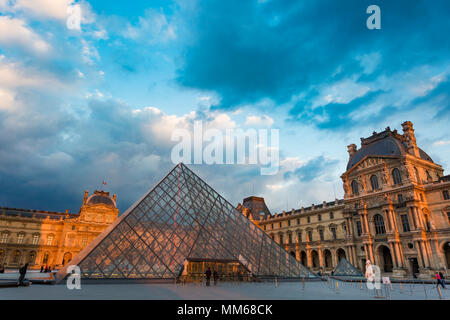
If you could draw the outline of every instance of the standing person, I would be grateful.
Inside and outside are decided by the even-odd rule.
[[[214,269],[213,276],[214,282],[214,286],[215,286],[217,285],[218,275],[217,271],[215,270]]]
[[[44,269],[44,266],[42,265],[41,264],[40,273],[43,273]]]
[[[23,281],[25,277],[27,271],[28,265],[28,263],[26,263],[23,267],[19,269],[20,276],[19,277],[19,284],[17,285],[21,286],[24,286],[24,282]]]
[[[4,266],[2,265],[0,265],[0,273],[4,273],[5,271]]]
[[[441,280],[441,284],[445,290],[446,287],[445,278],[442,272],[439,272],[439,275]]]
[[[205,273],[206,277],[206,286],[210,286],[211,271],[209,267],[208,268]]]

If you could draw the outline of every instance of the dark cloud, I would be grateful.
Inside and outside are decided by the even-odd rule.
[[[191,14],[185,13],[188,27],[193,35],[184,51],[184,61],[178,71],[178,82],[184,86],[218,92],[223,100],[212,108],[235,108],[239,104],[255,102],[263,98],[271,98],[277,103],[288,102],[296,93],[310,92],[313,85],[330,83],[355,73],[362,74],[359,81],[370,81],[382,74],[388,76],[400,71],[407,71],[416,65],[433,64],[448,60],[450,50],[448,33],[450,25],[446,12],[450,12],[450,2],[446,1],[378,1],[382,15],[382,30],[367,30],[366,25],[366,9],[374,1],[358,1],[313,0],[309,1],[269,1],[262,3],[255,1],[199,1]],[[330,109],[339,107],[338,117],[321,126],[335,128],[346,124],[331,123],[349,119],[350,112],[361,106],[357,102],[346,107],[329,105]],[[369,73],[363,75],[364,67],[356,58],[374,52],[381,56],[379,64]],[[303,113],[306,106],[298,104],[290,111],[294,119]],[[343,71],[332,76],[339,67]]]

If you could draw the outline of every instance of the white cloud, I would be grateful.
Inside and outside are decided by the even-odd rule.
[[[23,11],[32,15],[35,17],[50,18],[50,19],[63,20],[67,19],[68,16],[67,9],[75,0],[18,0],[13,3],[12,9],[15,11]]]
[[[146,10],[144,17],[140,17],[138,24],[134,26],[128,23],[127,28],[124,32],[124,36],[131,39],[136,40],[142,38],[146,39],[150,43],[166,42],[171,40],[176,39],[175,25],[168,21],[165,14],[158,12],[154,10]]]
[[[448,145],[450,144],[450,140],[439,140],[441,141],[437,141],[433,143],[433,146],[441,146]]]
[[[35,33],[26,25],[25,21],[17,18],[13,18],[6,16],[0,16],[0,44],[6,46],[16,47],[20,47],[33,52],[40,54],[47,53],[50,49],[50,45],[42,39],[39,35]]]
[[[263,116],[248,116],[247,115],[245,124],[249,126],[261,126],[270,127],[273,125],[274,121],[272,118],[266,115],[261,115]]]

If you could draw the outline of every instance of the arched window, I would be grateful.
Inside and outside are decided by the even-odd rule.
[[[49,252],[45,252],[45,255],[44,253],[42,264],[47,264],[49,260],[49,256],[50,256]]]
[[[415,177],[417,183],[421,183],[420,180],[420,178],[418,170],[416,167],[414,167]]]
[[[19,250],[15,250],[17,251],[14,251],[13,256],[13,264],[18,264],[20,261],[21,256],[21,252]]]
[[[377,176],[376,175],[372,175],[370,179],[372,188],[373,191],[374,189],[374,191],[379,189],[378,180]]]
[[[392,172],[393,177],[394,181],[394,184],[401,184],[402,182],[401,174],[400,173],[399,169],[395,168]]]
[[[430,171],[426,171],[426,175],[427,179],[428,182],[432,182],[432,178],[429,172]]]
[[[376,234],[384,234],[386,233],[384,221],[383,217],[379,214],[378,214],[374,216],[374,221]]]
[[[353,194],[356,195],[360,194],[359,193],[359,189],[358,184],[356,180],[353,180],[351,184]]]

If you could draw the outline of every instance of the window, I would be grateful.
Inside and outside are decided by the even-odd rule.
[[[442,192],[444,200],[450,200],[449,191],[447,190],[445,190]]]
[[[404,232],[410,232],[410,227],[408,218],[406,214],[400,216],[401,218],[403,229]]]
[[[292,234],[289,233],[288,236],[288,240],[289,244],[292,244]]]
[[[322,221],[322,218],[320,214],[318,216],[318,221]]]
[[[378,214],[374,216],[374,221],[376,234],[384,234],[386,233],[384,221],[383,217],[379,214]]]
[[[400,204],[404,202],[403,196],[404,195],[400,194],[398,196],[398,203],[400,203]]]
[[[51,235],[48,235],[47,241],[47,245],[50,246],[53,244],[54,235],[50,234]]]
[[[297,225],[300,225],[300,219],[298,217],[297,221]]]
[[[282,228],[282,222],[279,222],[279,227]]]
[[[372,175],[370,179],[372,188],[373,191],[374,189],[374,191],[379,189],[378,179],[376,175]]]
[[[21,233],[22,234],[18,234],[17,240],[17,244],[23,244],[24,240],[25,234]]]
[[[334,228],[331,228],[331,231],[333,239],[334,240],[338,239],[337,238],[336,232],[336,228],[332,227]]]
[[[3,244],[7,243],[8,238],[9,234],[7,233],[2,233],[1,239],[1,243]]]
[[[87,244],[88,240],[87,238],[83,238],[82,241],[82,245],[84,248]]]
[[[301,243],[302,241],[302,235],[300,231],[297,235],[298,241],[298,243]]]
[[[356,221],[357,235],[360,236],[362,235],[362,228],[361,221]]]
[[[310,217],[307,217],[307,223],[310,223],[311,222]]]
[[[447,211],[447,216],[449,224],[450,222],[450,211]]]
[[[272,234],[271,236],[272,240],[275,240],[275,236]]]
[[[34,245],[38,245],[39,241],[39,236],[38,234],[34,234],[32,238],[32,244]]]
[[[322,229],[319,230],[320,240],[323,241],[324,241],[324,233]]]
[[[312,241],[312,231],[308,231],[308,241]]]
[[[392,172],[394,183],[395,184],[397,185],[402,183],[402,180],[400,172],[398,168],[395,168]]]
[[[358,182],[357,184],[356,180],[353,180],[351,184],[353,195],[358,195],[359,193]]]
[[[430,171],[426,171],[426,177],[428,182],[432,182],[432,178],[429,172]]]
[[[421,202],[424,202],[424,198],[422,193],[418,194],[420,195],[420,198]]]
[[[414,166],[415,178],[417,183],[420,183],[420,176],[417,168],[415,167]]]
[[[271,228],[273,231],[274,228],[274,224],[271,224]]]
[[[289,227],[290,225],[291,227],[291,221],[289,220],[287,222]]]
[[[334,219],[334,213],[332,212],[330,212],[330,220]]]
[[[49,260],[49,254],[50,253],[46,252],[43,257],[43,262],[41,263],[46,264],[47,264]]]
[[[266,225],[263,226],[264,231],[266,231]]]

